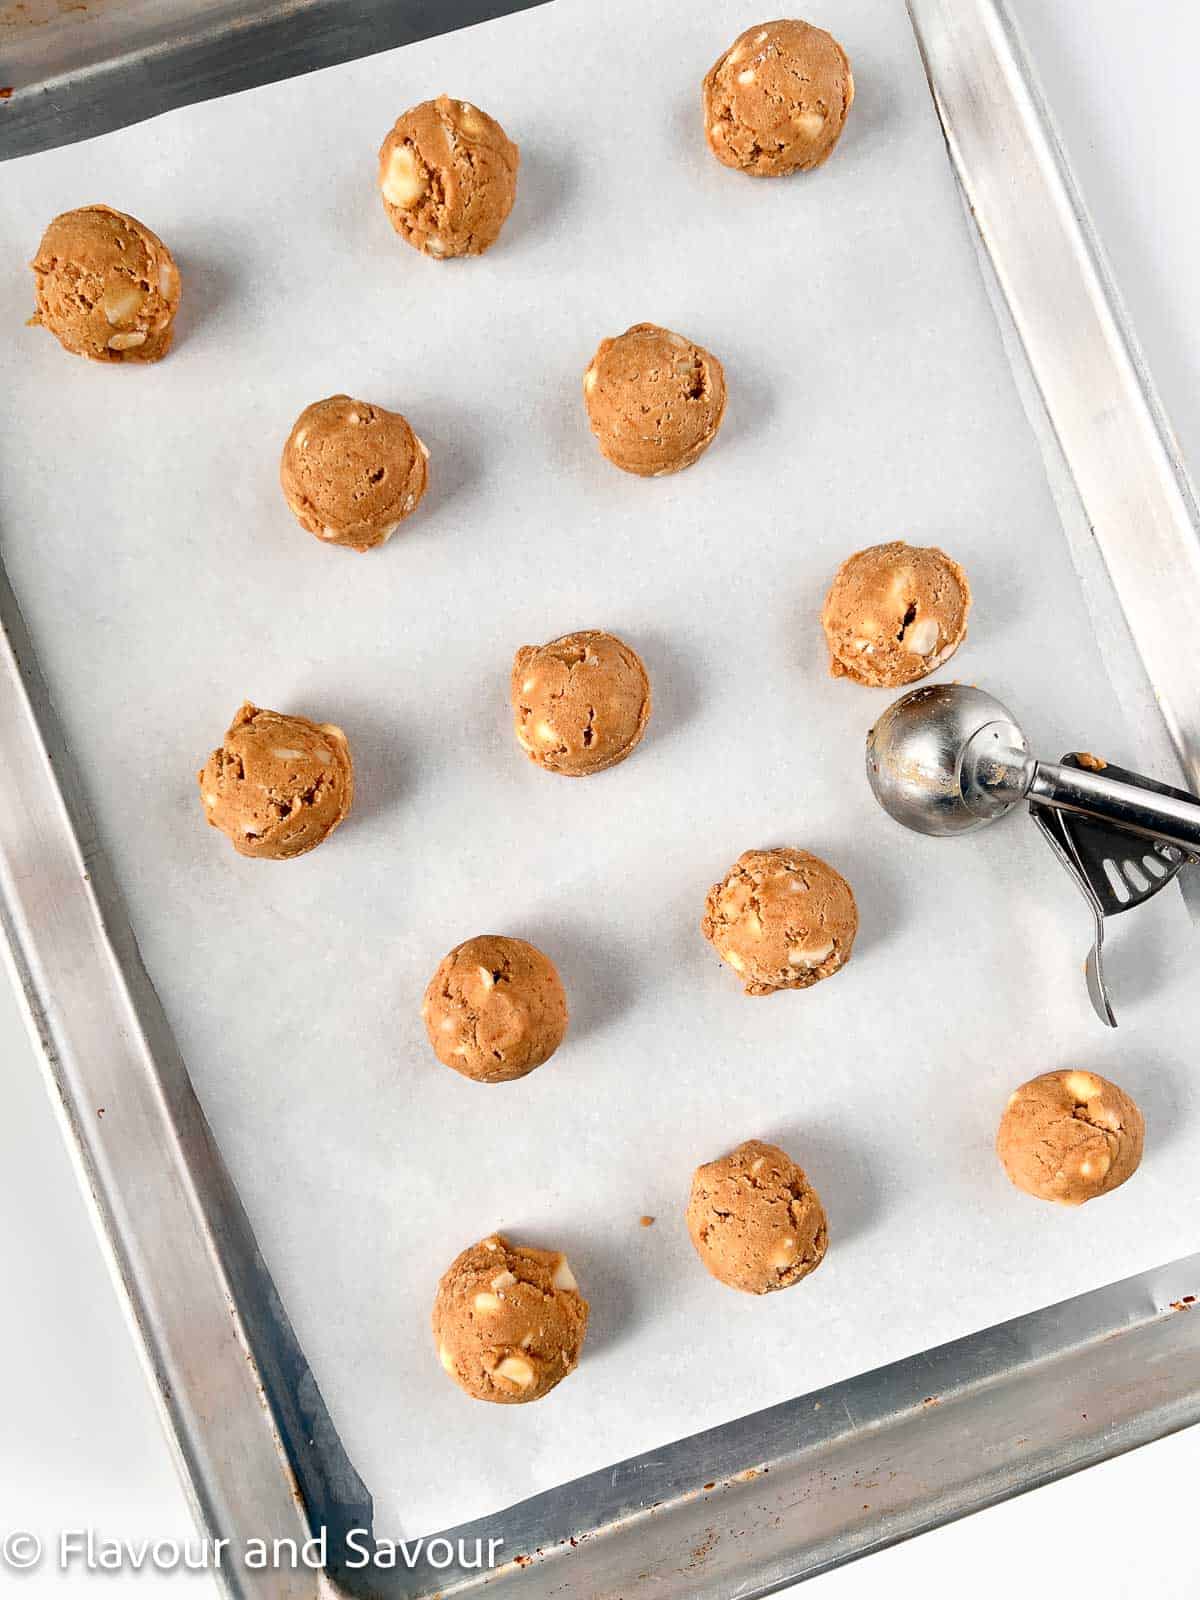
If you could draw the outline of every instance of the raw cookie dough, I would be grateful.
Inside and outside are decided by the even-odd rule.
[[[549,958],[524,940],[500,935],[480,935],[454,948],[440,963],[425,992],[422,1013],[430,1042],[440,1061],[478,1082],[495,1083],[520,1078],[548,1060],[564,1039],[568,1021],[567,1001],[559,975]]]
[[[966,636],[971,593],[966,574],[960,566],[937,547],[911,547],[899,540],[858,551],[840,566],[823,605],[821,619],[830,652],[830,672],[833,677],[846,676],[864,685],[891,688],[913,683],[942,665],[956,650]]]
[[[582,381],[590,425],[604,457],[623,470],[641,476],[661,477],[692,465],[710,445],[720,427],[727,399],[723,367],[715,356],[682,336],[645,322],[601,342]]]
[[[353,801],[353,769],[345,733],[338,727],[259,708],[246,701],[237,712],[221,746],[214,751],[197,777],[208,823],[224,831],[239,854],[261,859],[283,860],[303,854],[319,845],[346,817]]]
[[[586,1332],[589,1310],[564,1255],[558,1252],[513,1245],[496,1233],[460,1253],[440,1280],[433,1308],[433,1332],[439,1358],[445,1371],[473,1398],[500,1403],[522,1403],[542,1398],[577,1365]]]
[[[93,360],[112,362],[147,362],[159,360],[171,346],[174,318],[180,303],[181,279],[170,250],[150,229],[136,219],[103,205],[93,205],[59,215],[48,226],[31,266],[35,274],[37,309],[31,321],[53,333],[65,349]]]
[[[301,526],[324,541],[365,551],[385,542],[422,499],[427,483],[427,449],[402,415],[340,394],[309,405],[298,418],[283,448],[279,479],[289,507]]]
[[[781,1149],[763,1141],[749,1140],[719,1159],[696,1169],[685,1219],[693,1245],[708,1271],[722,1283],[747,1293],[762,1294],[794,1285],[816,1269],[826,1253],[828,1239],[826,1214],[803,1170]]]
[[[1017,1187],[1038,1198],[1076,1206],[1119,1187],[1136,1171],[1142,1156],[1145,1123],[1137,1105],[1119,1087],[1096,1074],[1078,1070],[1048,1072],[1025,1083],[1012,1094],[1002,1117],[996,1139],[997,1154],[1008,1176]]]
[[[641,741],[651,712],[651,690],[645,667],[635,651],[615,636],[596,629],[568,634],[539,647],[523,646],[516,653],[511,678],[511,698],[516,738],[533,761],[546,770],[570,776],[588,776],[623,761]]]
[[[703,105],[707,140],[712,153],[725,165],[760,177],[775,177],[818,167],[831,154],[840,136],[854,96],[854,82],[847,56],[834,37],[802,20],[785,19],[755,26],[742,33],[708,73],[703,83]]]
[[[857,907],[850,886],[837,871],[815,855],[797,848],[745,851],[723,879],[708,892],[701,928],[720,956],[740,976],[747,995],[767,995],[783,989],[804,989],[837,972],[849,960],[858,925]]]
[[[435,258],[480,254],[496,240],[515,200],[519,150],[496,121],[473,105],[444,95],[403,112],[380,149],[378,179],[385,209],[395,231],[416,248]]]

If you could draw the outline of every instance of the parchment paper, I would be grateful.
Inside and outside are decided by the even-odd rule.
[[[900,0],[825,0],[812,15],[845,42],[859,93],[841,148],[818,174],[766,184],[724,170],[706,153],[697,106],[702,72],[756,12],[739,3],[559,2],[529,14],[172,116],[0,171],[0,538],[156,984],[336,1423],[394,1538],[486,1511],[574,1474],[1194,1249],[1200,1142],[1195,1084],[1196,950],[1175,892],[1130,918],[1112,962],[1122,1032],[1105,1034],[1085,997],[1086,908],[1026,818],[956,843],[904,835],[876,809],[861,773],[864,732],[890,697],[828,679],[816,612],[833,569],[852,548],[893,536],[943,544],[968,568],[977,597],[969,642],[940,675],[981,682],[1009,702],[1043,755],[1081,748],[1126,761],[1134,754],[1002,350]],[[461,1247],[492,1229],[568,1251],[594,1312],[584,1363],[549,1399],[524,1409],[473,1405],[440,1372],[427,1325],[436,1277]],[[22,322],[33,307],[27,261],[52,214],[99,199],[140,215],[176,250],[186,282],[177,349],[157,368],[92,368]],[[344,725],[359,769],[355,816],[328,846],[288,866],[243,861],[203,822],[193,775],[243,697]],[[392,235],[374,189],[375,149],[400,109],[444,90],[484,104],[522,145],[520,198],[499,245],[475,262],[428,262]],[[390,545],[365,557],[322,546],[292,523],[275,481],[279,446],[303,404],[340,389],[403,410],[433,449],[429,500]],[[704,894],[743,848],[787,842],[815,849],[847,873],[861,904],[861,937],[847,971],[807,993],[748,1000],[697,932]],[[579,379],[599,339],[644,318],[685,331],[725,362],[731,401],[719,442],[695,469],[655,483],[624,476],[599,458],[584,421]],[[574,1013],[568,1045],[525,1081],[487,1089],[456,1077],[431,1057],[418,1013],[423,986],[446,948],[479,930],[525,935],[560,963]],[[646,743],[628,763],[585,783],[540,774],[514,746],[506,685],[514,648],[583,626],[612,628],[645,655],[657,702]],[[800,1288],[760,1301],[718,1287],[694,1259],[681,1218],[693,1166],[754,1134],[784,1142],[825,1196],[833,1238],[826,1265]],[[990,1146],[1006,1094],[1027,1075],[1069,1063],[1111,1074],[1139,1099],[1150,1123],[1146,1161],[1134,1182],[1080,1213],[1037,1204],[1008,1186]]]

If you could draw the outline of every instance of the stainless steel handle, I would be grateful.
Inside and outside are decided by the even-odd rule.
[[[1103,820],[1131,833],[1153,840],[1161,840],[1191,854],[1200,855],[1200,800],[1189,801],[1126,784],[1088,770],[1052,763],[1034,762],[1027,795],[1030,802]]]

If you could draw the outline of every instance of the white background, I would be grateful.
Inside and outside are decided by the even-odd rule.
[[[6,1063],[0,1124],[0,1191],[11,1223],[0,1232],[0,1264],[12,1298],[0,1332],[0,1363],[20,1380],[10,1384],[0,1447],[0,1524],[49,1534],[57,1527],[93,1523],[111,1535],[183,1534],[188,1520],[132,1352],[12,1005],[0,1004],[0,1050]],[[1027,0],[1018,7],[1072,157],[1172,417],[1194,465],[1200,466],[1200,401],[1194,392],[1200,334],[1190,316],[1200,254],[1187,156],[1200,130],[1200,111],[1191,110],[1189,61],[1200,39],[1200,24],[1169,3],[1094,5],[1073,15]],[[1032,1568],[1046,1586],[1104,1583],[1111,1594],[1192,1595],[1199,1563],[1190,1557],[1183,1495],[1200,1462],[1200,1439],[1185,1435],[819,1581],[832,1596],[889,1581],[893,1590],[939,1594],[968,1575],[975,1595],[1005,1594]],[[1082,1540],[1079,1529],[1103,1527],[1107,1516],[1122,1528],[1122,1540]],[[25,1582],[31,1593],[57,1582],[48,1575]]]

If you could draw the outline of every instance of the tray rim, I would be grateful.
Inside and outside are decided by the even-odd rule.
[[[231,94],[532,8],[548,0],[283,0],[190,0],[185,23],[171,0],[140,0],[131,17],[104,12],[80,22],[64,17],[0,34],[6,47],[0,74],[9,93],[0,95],[0,161],[99,136],[187,104]]]
[[[342,1593],[422,1600],[488,1587],[499,1595],[589,1594],[649,1592],[705,1600],[765,1593],[1200,1420],[1200,1322],[1170,1308],[1200,1282],[1200,1255],[1127,1280],[639,1456],[447,1533],[516,1533],[523,1547],[490,1574],[424,1564],[363,1586],[343,1569],[341,1585],[318,1572],[222,1570],[227,1594],[276,1600]],[[0,748],[9,759],[0,829],[0,910],[11,967],[56,1106],[201,1529],[211,1538],[290,1537],[371,1525],[371,1498],[344,1455],[216,1148],[137,951],[118,887],[104,862],[20,612],[0,566]],[[1200,519],[1187,474],[1139,354],[1004,0],[906,0],[948,146],[1053,428],[1127,614],[1121,526],[1096,463],[1079,472],[1078,417],[1065,410],[1060,375],[1044,368],[1045,331],[1029,298],[1029,267],[1006,246],[1001,173],[980,162],[980,140],[989,137],[954,76],[971,54],[990,53],[997,67],[989,88],[1016,122],[1078,275],[1071,286],[1087,313],[1142,460],[1138,486],[1156,493],[1153,534],[1193,572],[1195,584],[1168,584],[1189,615],[1200,618]],[[834,1527],[800,1516],[767,1555],[769,1506],[751,1507],[752,1485],[773,1470],[772,1493],[824,1481],[829,1463],[894,1429],[912,1459],[968,1419],[974,1440],[1000,1387],[1015,1389],[1004,1414],[1014,1417],[1051,1370],[1059,1392],[1067,1369],[1121,1374],[1167,1350],[1170,1379],[1131,1407],[1125,1383],[1089,1402],[1086,1429],[1068,1429],[984,1466],[962,1456],[924,1497],[877,1510],[872,1530]],[[1128,621],[1158,688],[1181,760],[1194,786],[1200,786],[1200,687],[1186,680],[1188,660],[1159,651],[1145,624],[1164,596],[1137,582]],[[723,1563],[706,1557],[665,1574],[644,1566],[693,1536],[698,1507],[715,1530],[720,1516],[758,1532],[734,1583]],[[118,124],[96,122],[95,102],[137,67],[127,55],[56,83],[67,102],[58,127],[76,139]],[[212,34],[186,40],[175,105],[286,74],[230,81],[228,57],[215,57],[211,79],[193,75]],[[145,1191],[144,1141],[163,1156],[152,1175],[172,1222],[155,1237],[128,1204],[133,1174]],[[378,0],[351,0],[351,23],[340,46],[323,32],[306,69],[363,54],[360,26]],[[137,1086],[137,1117],[105,1126],[95,1117],[98,1096],[116,1079]],[[291,9],[300,54],[304,20],[331,11],[331,0],[305,0]],[[134,100],[131,122],[168,107],[159,100]],[[213,1393],[233,1398],[217,1427],[212,1420]],[[937,1374],[938,1406],[914,1395]],[[548,1559],[578,1545],[588,1552],[579,1562]],[[214,16],[254,8],[213,0]],[[170,1238],[170,1263],[154,1254]]]

